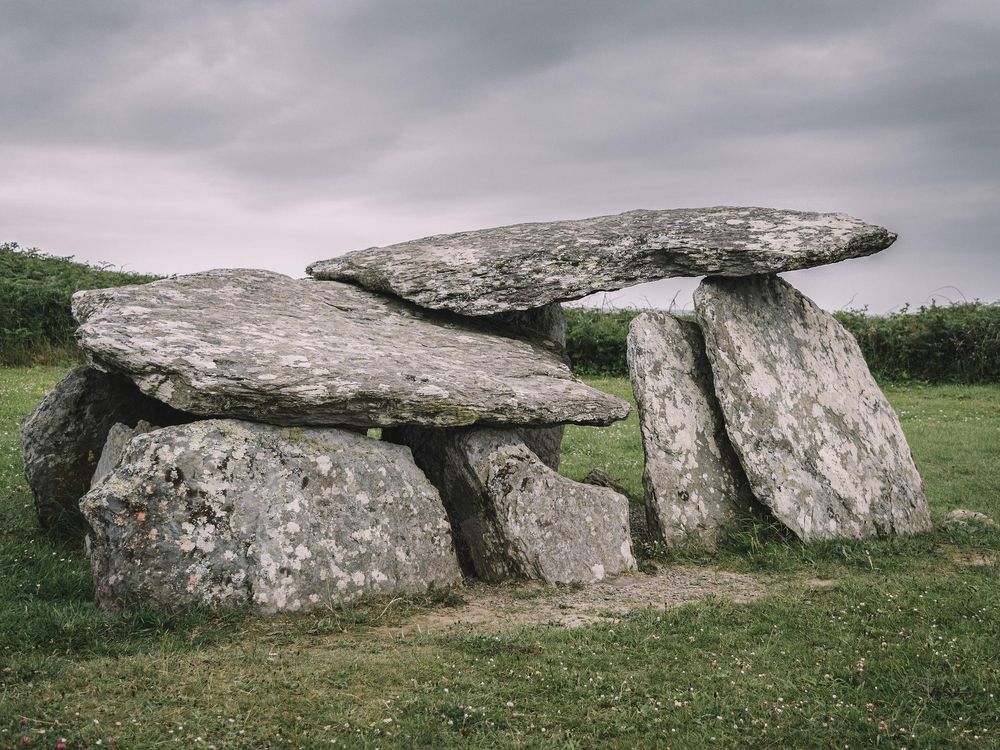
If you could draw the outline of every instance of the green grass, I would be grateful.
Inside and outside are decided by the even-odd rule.
[[[995,747],[1000,745],[1000,585],[995,557],[1000,548],[997,531],[939,530],[918,539],[802,546],[764,527],[728,542],[714,560],[677,556],[687,562],[753,571],[771,584],[775,594],[747,605],[712,599],[668,612],[641,611],[616,622],[577,629],[533,628],[496,634],[419,632],[402,637],[394,627],[416,610],[453,605],[458,596],[378,602],[314,615],[268,619],[207,611],[167,618],[147,611],[112,617],[94,609],[87,566],[80,550],[54,545],[34,531],[14,424],[61,374],[61,369],[0,369],[0,746],[54,747],[57,737],[68,737],[71,746],[166,747],[719,747],[890,748]],[[951,507],[967,507],[1000,518],[1000,387],[887,387],[907,431],[937,519]],[[641,448],[634,419],[609,429],[570,428],[564,447],[564,472],[578,479],[598,465],[641,496]],[[624,380],[594,380],[595,386],[627,396]],[[831,579],[833,586],[806,586],[814,578]]]

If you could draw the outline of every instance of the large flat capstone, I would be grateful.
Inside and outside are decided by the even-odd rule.
[[[411,446],[416,462],[439,489],[454,528],[459,556],[470,571],[484,580],[530,579],[556,583],[587,583],[636,569],[631,546],[627,498],[611,489],[579,483],[562,476],[544,464],[512,430],[487,429],[437,430],[409,427],[387,431],[386,438]]]
[[[897,235],[843,214],[818,213],[766,208],[715,207],[694,209],[642,210],[581,220],[522,224],[425,238],[379,248],[370,248],[312,264],[307,270],[315,278],[345,280],[408,299],[428,308],[449,310],[468,315],[483,315],[539,307],[551,302],[577,299],[597,291],[618,289],[663,278],[711,274],[738,276],[800,269],[872,254],[891,246]]]
[[[669,546],[691,544],[712,548],[726,526],[749,511],[754,503],[743,471],[729,441],[713,385],[712,373],[700,329],[694,322],[678,319],[668,313],[651,311],[640,314],[630,325],[627,342],[628,370],[638,408],[645,458],[643,479],[647,520],[650,530]]]
[[[479,423],[537,425],[564,423],[607,424],[627,416],[629,404],[577,381],[559,355],[545,347],[445,313],[433,312],[347,284],[296,279],[261,270],[217,270],[136,286],[81,292],[74,296],[73,311],[80,325],[77,336],[81,346],[97,363],[130,376],[143,392],[183,410],[206,416],[226,416],[278,424],[381,426],[412,424],[446,426]]]
[[[88,544],[98,601],[109,609],[141,603],[167,609],[196,604],[250,606],[262,612],[307,610],[349,601],[365,594],[420,591],[459,583],[460,575],[449,526],[439,494],[414,463],[408,449],[342,430],[280,427],[230,420],[208,420],[134,435],[122,451],[116,467],[83,498],[80,506],[91,527]]]
[[[915,533],[930,529],[931,523],[922,483],[898,419],[870,373],[855,339],[834,319],[784,281],[771,275],[739,279],[709,278],[695,292],[695,307],[713,369],[716,389],[728,432],[755,495],[781,521],[803,540]]]

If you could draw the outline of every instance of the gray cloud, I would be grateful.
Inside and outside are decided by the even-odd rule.
[[[308,261],[358,247],[485,225],[590,215],[633,208],[733,203],[844,210],[901,232],[897,247],[880,257],[794,276],[823,305],[868,304],[877,309],[926,300],[936,287],[952,283],[968,295],[996,299],[1000,276],[995,239],[1000,230],[1000,145],[995,124],[1000,116],[1000,7],[990,0],[801,3],[797,2],[364,2],[36,2],[0,2],[0,225],[7,240],[158,271],[187,271],[219,265],[259,265],[298,274]],[[666,282],[613,296],[620,303],[666,304],[686,282]]]

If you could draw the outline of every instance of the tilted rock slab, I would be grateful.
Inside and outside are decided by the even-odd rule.
[[[558,356],[544,347],[470,324],[456,316],[431,312],[348,284],[297,280],[272,272],[256,270],[217,270],[136,286],[81,292],[74,296],[74,314],[79,322],[78,341],[96,362],[129,375],[144,392],[183,410],[207,416],[226,416],[279,424],[385,426],[398,424],[467,425],[475,423],[548,424],[560,423],[607,424],[627,416],[629,404],[580,383]]]
[[[81,535],[86,525],[78,507],[80,499],[88,490],[109,432],[115,424],[121,422],[131,426],[144,419],[166,424],[177,424],[195,419],[142,394],[128,378],[103,372],[86,366],[74,368],[48,392],[35,408],[21,423],[19,429],[23,453],[25,477],[34,497],[37,519],[42,529],[58,536]]]
[[[80,503],[92,530],[88,544],[99,604],[111,609],[140,603],[168,610],[193,604],[248,606],[265,613],[306,610],[350,601],[364,594],[419,591],[456,584],[461,578],[449,527],[438,492],[414,464],[408,449],[337,429],[286,428],[229,420],[208,420],[137,435],[128,443],[115,469],[96,484]]]
[[[761,276],[742,279],[711,278],[703,282],[695,293],[695,305],[714,372],[715,386],[729,435],[757,499],[769,507],[773,515],[803,540],[918,533],[930,529],[931,523],[922,483],[897,417],[871,375],[855,339],[836,320],[780,278]]]
[[[587,583],[636,569],[631,547],[627,498],[609,489],[573,482],[549,468],[509,430],[484,429],[452,430],[430,430],[422,428],[399,428],[386,432],[386,438],[411,446],[418,465],[439,489],[455,531],[457,551],[468,569],[483,580],[532,579],[555,583]]]
[[[712,372],[698,324],[661,312],[645,312],[631,322],[627,342],[627,355],[630,379],[638,407],[645,458],[643,480],[647,520],[650,531],[667,545],[695,544],[714,549],[721,529],[749,511],[753,502],[745,476],[729,440],[713,386]]]
[[[714,207],[693,209],[641,210],[581,220],[522,224],[425,238],[380,248],[370,248],[312,264],[306,271],[317,278],[352,281],[370,289],[391,293],[429,308],[449,310],[468,315],[483,315],[540,307],[551,302],[573,300],[598,291],[614,290],[663,278],[712,274],[735,276],[800,269],[873,254],[891,245],[897,235],[843,214],[827,214],[767,208]]]

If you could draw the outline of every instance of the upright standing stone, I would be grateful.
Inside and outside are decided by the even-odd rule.
[[[714,548],[721,528],[751,507],[752,499],[743,471],[729,441],[713,386],[712,373],[699,327],[691,321],[680,320],[664,312],[645,312],[633,320],[628,333],[627,352],[630,379],[638,407],[645,458],[643,478],[647,519],[650,532],[670,546],[691,543]]]
[[[550,469],[508,430],[479,429],[434,431],[422,429],[403,428],[387,432],[387,438],[411,445],[415,460],[441,492],[455,534],[460,557],[467,569],[484,579],[494,581],[515,578],[542,580],[551,583],[584,583],[636,569],[628,530],[628,499],[607,488],[583,484],[567,479]]]
[[[520,336],[531,340],[549,349],[559,356],[566,365],[570,364],[567,352],[567,322],[560,303],[551,303],[543,307],[498,314],[491,317],[496,321],[511,328]],[[528,427],[510,428],[531,451],[537,456],[551,469],[558,471],[561,458],[561,447],[566,426],[560,424],[548,427]]]
[[[714,274],[733,276],[793,270],[876,253],[892,244],[896,235],[843,214],[829,214],[757,207],[713,207],[706,208],[634,211],[579,220],[521,224],[424,238],[381,248],[368,248],[312,264],[306,271],[315,278],[348,281],[407,299],[427,308],[449,310],[467,315],[486,315],[541,307],[549,303],[577,299],[595,292],[613,290],[668,277]]]
[[[834,319],[784,281],[771,275],[739,279],[709,278],[694,293],[697,316],[703,330],[728,433],[756,497],[803,540],[915,533],[929,530],[931,523],[922,483],[898,419],[870,373],[855,339]]]
[[[74,368],[49,392],[20,424],[20,437],[23,449],[25,477],[34,497],[38,523],[45,531],[62,536],[80,535],[86,526],[78,506],[79,500],[88,490],[110,430],[118,422],[134,427],[141,419],[163,424],[175,424],[190,421],[194,418],[145,395],[127,378],[84,366]]]
[[[438,492],[414,464],[408,449],[338,429],[284,428],[230,420],[208,420],[136,435],[127,443],[116,467],[87,494],[80,505],[91,527],[89,547],[98,601],[108,609],[142,603],[168,609],[194,604],[249,606],[265,613],[314,609],[347,602],[365,594],[423,591],[432,586],[449,586],[461,580],[449,527]]]

